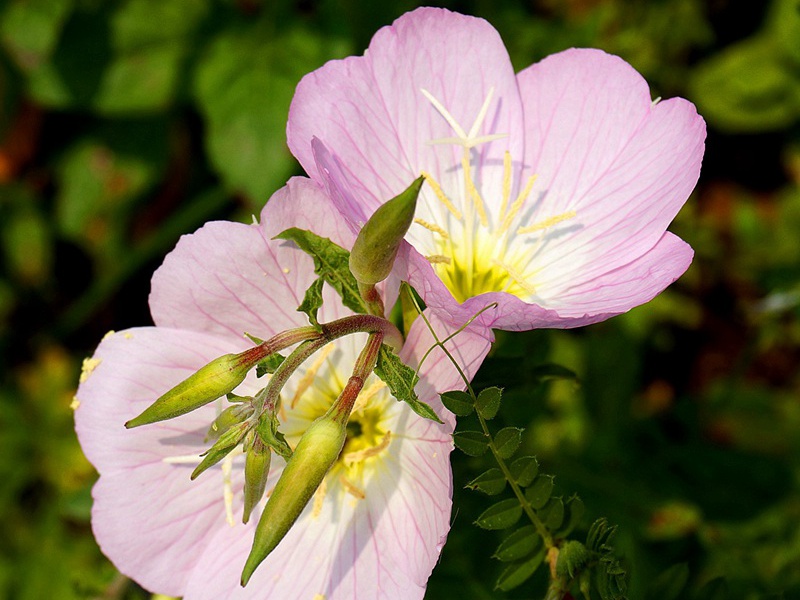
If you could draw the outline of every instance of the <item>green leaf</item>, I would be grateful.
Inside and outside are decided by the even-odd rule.
[[[562,525],[565,513],[564,506],[562,499],[557,497],[551,497],[547,503],[542,508],[537,511],[540,518],[545,526],[551,531],[556,529]]]
[[[302,76],[322,65],[326,60],[351,54],[347,46],[316,31],[308,31],[295,26],[278,26],[272,10],[262,10],[260,18],[243,18],[231,26],[214,28],[222,31],[203,45],[205,50],[199,58],[193,82],[193,90],[206,124],[206,145],[209,158],[229,189],[244,193],[259,208],[277,188],[282,186],[294,168],[294,161],[286,146],[286,125],[289,106],[298,82]]]
[[[545,506],[552,493],[554,485],[554,478],[550,475],[540,475],[526,491],[525,495],[526,499],[530,502],[532,507],[537,510]]]
[[[497,468],[492,468],[481,474],[466,485],[467,489],[478,490],[488,495],[495,495],[500,493],[505,489],[507,481],[501,470]]]
[[[592,550],[597,552],[601,551],[601,546],[610,543],[614,536],[616,531],[616,526],[610,526],[606,518],[599,518],[591,525],[587,535],[587,541],[586,545]]]
[[[64,24],[73,7],[74,0],[15,0],[8,3],[2,16],[2,23],[0,33],[5,48],[23,70],[33,69],[49,59],[53,52]]]
[[[533,482],[537,475],[539,466],[535,457],[531,456],[524,456],[515,460],[509,467],[510,472],[516,483],[522,487],[527,487]]]
[[[414,389],[417,379],[416,373],[397,356],[389,346],[383,344],[379,350],[377,362],[374,371],[377,376],[387,384],[391,393],[397,400],[407,403],[414,412],[424,418],[442,423],[435,411],[427,404],[419,400]]]
[[[453,434],[454,445],[467,455],[476,457],[482,455],[488,450],[489,444],[489,440],[488,436],[481,432],[475,431],[458,431]]]
[[[650,584],[646,597],[651,598],[657,598],[660,600],[676,600],[682,596],[682,593],[687,584],[690,573],[687,563],[681,563],[673,565],[658,575]]]
[[[299,306],[297,310],[304,313],[308,316],[310,324],[320,330],[319,323],[317,317],[318,312],[323,303],[322,292],[322,288],[325,280],[321,277],[316,279],[306,291],[302,302]]]
[[[515,453],[521,442],[522,429],[513,427],[507,427],[499,431],[494,438],[494,442],[498,455],[505,459],[509,458]]]
[[[500,404],[502,396],[502,389],[497,387],[490,387],[482,390],[478,395],[476,405],[477,412],[485,419],[490,420],[497,414]]]
[[[785,59],[777,49],[777,39],[767,35],[759,35],[729,46],[716,53],[693,69],[690,84],[691,95],[696,102],[700,111],[709,122],[725,130],[733,132],[751,132],[780,129],[788,126],[800,119],[800,79],[796,73],[786,68]]]
[[[444,406],[451,412],[458,416],[463,417],[469,416],[474,411],[474,401],[471,395],[463,391],[455,390],[441,394],[441,399]]]
[[[577,495],[573,495],[566,502],[564,506],[565,514],[562,526],[554,532],[560,537],[566,537],[577,527],[584,513],[584,505],[582,501]]]
[[[515,531],[502,542],[493,556],[500,561],[507,562],[520,560],[529,557],[543,545],[543,541],[533,525],[527,525]]]
[[[349,252],[327,238],[320,237],[309,231],[296,228],[290,228],[277,235],[276,239],[290,240],[296,243],[303,251],[312,256],[315,266],[315,273],[321,277],[339,293],[345,306],[358,313],[368,313],[367,309],[360,295],[356,281],[350,272],[348,263],[349,259]]]
[[[256,366],[256,373],[259,378],[267,374],[273,374],[286,358],[279,353],[273,353],[261,360]]]
[[[504,529],[510,527],[516,523],[522,515],[522,507],[517,499],[513,498],[498,502],[487,509],[481,514],[474,523],[483,529],[492,530]]]
[[[507,591],[519,586],[526,581],[532,576],[542,563],[545,555],[545,550],[543,546],[536,554],[529,558],[512,563],[502,572],[495,585],[495,589]]]

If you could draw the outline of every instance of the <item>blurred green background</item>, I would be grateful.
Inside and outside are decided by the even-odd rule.
[[[477,382],[507,388],[499,424],[526,425],[525,450],[535,454],[565,496],[578,491],[588,508],[584,526],[601,515],[620,525],[617,547],[630,574],[630,598],[648,598],[651,580],[673,564],[689,576],[683,598],[718,576],[717,598],[800,598],[800,24],[799,0],[744,2],[731,0],[467,0],[440,5],[489,19],[501,33],[518,70],[550,53],[574,46],[599,47],[624,57],[647,78],[656,97],[684,96],[695,102],[710,126],[704,168],[697,191],[671,228],[693,246],[697,255],[689,272],[657,300],[609,322],[576,331],[501,335]],[[286,112],[298,78],[329,59],[362,52],[375,30],[418,4],[364,0],[7,0],[0,3],[0,516],[0,599],[149,598],[146,593],[117,573],[96,547],[89,528],[90,490],[96,476],[76,443],[70,407],[83,360],[108,330],[148,324],[149,277],[179,237],[213,218],[247,220],[298,167],[285,147]],[[493,535],[470,525],[488,500],[462,486],[489,464],[454,452],[456,512],[454,529],[429,586],[429,598],[536,598],[537,581],[502,595],[491,590],[501,565],[488,559]],[[536,382],[525,375],[537,364],[554,361],[575,370],[581,381]]]

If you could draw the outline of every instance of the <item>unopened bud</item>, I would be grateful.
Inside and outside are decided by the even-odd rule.
[[[271,459],[271,448],[264,443],[255,430],[252,443],[246,452],[244,472],[245,479],[244,486],[244,496],[243,523],[247,523],[254,507],[263,497],[266,487]]]
[[[232,391],[243,381],[249,371],[263,356],[263,352],[259,352],[259,346],[239,354],[227,354],[212,361],[160,397],[139,415],[124,424],[127,429],[173,418],[190,412]]]
[[[238,424],[249,418],[255,410],[251,404],[242,402],[244,403],[238,403],[223,410],[219,415],[212,423],[205,437],[205,442],[216,440],[233,426]]]
[[[301,438],[271,494],[258,523],[252,548],[245,564],[241,579],[241,585],[245,586],[260,563],[269,555],[288,532],[303,510],[331,467],[339,456],[346,437],[346,426],[330,411],[311,424]]]
[[[368,220],[359,233],[350,254],[349,264],[351,272],[359,283],[366,285],[374,285],[386,279],[391,271],[401,242],[412,223],[418,197],[424,178],[420,176],[404,191],[378,208]]]

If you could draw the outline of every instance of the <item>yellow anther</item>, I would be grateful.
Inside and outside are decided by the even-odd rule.
[[[443,255],[429,255],[425,256],[426,260],[432,264],[451,264],[451,258]]]
[[[302,396],[312,385],[317,373],[324,363],[330,354],[334,349],[334,345],[332,342],[322,349],[319,355],[299,381],[294,395],[290,403],[290,408],[295,408],[296,403]]]
[[[323,594],[316,594],[313,598],[312,600],[326,600],[326,596]]]
[[[349,466],[355,463],[361,462],[367,459],[378,455],[387,448],[391,441],[391,432],[387,431],[378,445],[372,447],[357,451],[346,453],[342,458],[345,465]]]
[[[561,222],[572,219],[576,216],[576,212],[572,210],[549,218],[537,223],[528,226],[517,228],[517,234],[525,234],[546,229]]]
[[[465,184],[469,194],[473,201],[481,223],[484,227],[488,227],[488,221],[483,202],[471,176],[471,169],[468,151],[465,151],[462,160],[462,166],[464,173]]]
[[[456,219],[461,220],[462,216],[461,212],[457,209],[447,197],[439,185],[431,175],[426,172],[422,172],[421,174],[430,186],[437,198],[453,215]]]
[[[81,383],[85,382],[96,368],[102,361],[102,359],[96,358],[85,358],[82,363],[82,368],[81,373],[79,378],[79,382]]]
[[[499,215],[500,220],[504,218],[510,197],[512,169],[512,161],[510,152],[506,151],[504,154],[504,164],[502,188],[502,198],[501,207]]]
[[[328,478],[326,477],[317,489],[314,494],[312,512],[312,517],[316,518],[320,515],[324,501],[327,491],[327,486]]]
[[[449,239],[449,235],[444,229],[433,223],[431,223],[420,218],[414,218],[414,223],[418,224],[432,232],[440,235],[446,239]]]
[[[499,231],[503,233],[508,230],[512,222],[526,201],[538,176],[533,174],[529,178],[524,189],[520,193],[512,204],[508,213],[505,217]]]
[[[365,492],[356,486],[351,482],[343,475],[340,475],[339,479],[340,483],[344,486],[345,490],[357,499],[361,500],[365,499]]]
[[[79,399],[75,396],[70,404],[70,408],[74,411],[79,407],[81,403]]]
[[[111,337],[115,334],[115,331],[113,330],[109,330],[103,337],[101,341],[104,341]]]

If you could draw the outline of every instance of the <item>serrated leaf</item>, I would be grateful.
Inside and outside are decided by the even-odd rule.
[[[316,279],[306,291],[302,303],[297,307],[298,312],[303,312],[308,316],[310,324],[320,330],[320,328],[317,316],[319,310],[323,304],[322,291],[325,280],[321,277]]]
[[[530,578],[536,571],[542,563],[545,555],[544,547],[530,558],[515,562],[511,564],[502,572],[495,585],[495,589],[507,591],[519,586]]]
[[[524,456],[515,460],[509,467],[510,472],[516,483],[522,487],[527,487],[533,482],[537,475],[539,466],[535,457],[531,456]]]
[[[557,497],[551,497],[548,501],[542,508],[538,510],[538,514],[544,525],[551,531],[556,529],[562,525],[565,513],[562,499]]]
[[[417,414],[422,417],[439,423],[443,423],[434,410],[427,404],[420,401],[414,389],[417,379],[416,373],[409,367],[395,354],[391,348],[384,344],[380,348],[376,365],[374,371],[377,376],[386,383],[393,396],[399,401],[404,401]]]
[[[277,352],[269,355],[257,363],[256,370],[257,377],[261,377],[267,374],[273,374],[286,358]]]
[[[275,236],[276,239],[290,240],[296,243],[303,251],[312,256],[315,266],[315,273],[321,277],[339,293],[345,306],[358,313],[368,313],[367,308],[360,295],[356,281],[349,269],[349,252],[328,239],[298,228],[290,228]]]
[[[647,597],[662,600],[676,600],[681,597],[688,580],[690,573],[687,563],[674,564],[653,579],[648,589]]]
[[[521,442],[522,429],[513,427],[507,427],[499,431],[494,438],[494,442],[498,455],[505,459],[510,458],[517,450]]]
[[[463,417],[469,416],[474,411],[474,401],[471,395],[463,391],[457,390],[441,393],[441,399],[444,406],[451,412],[458,416]]]
[[[476,403],[476,409],[481,416],[485,419],[490,420],[496,415],[500,406],[502,395],[502,389],[497,387],[490,387],[482,390],[478,395]]]
[[[484,433],[476,431],[460,431],[453,434],[454,445],[467,455],[476,457],[482,455],[488,450],[489,444],[489,438]]]
[[[543,545],[543,541],[533,525],[527,525],[515,531],[502,542],[497,549],[493,557],[501,561],[506,562],[521,560],[530,556]]]
[[[483,529],[492,530],[504,529],[510,527],[516,523],[522,515],[522,507],[517,499],[513,498],[498,502],[487,509],[481,514],[474,523]]]
[[[501,470],[497,468],[492,468],[481,474],[466,485],[467,489],[478,490],[488,495],[495,495],[500,493],[505,489],[507,481]]]
[[[565,502],[565,517],[562,525],[555,533],[560,537],[566,537],[577,527],[584,513],[584,505],[581,499],[577,496],[572,496]]]
[[[540,475],[526,491],[525,496],[533,508],[537,510],[545,506],[552,493],[554,484],[554,478],[550,475]]]

